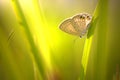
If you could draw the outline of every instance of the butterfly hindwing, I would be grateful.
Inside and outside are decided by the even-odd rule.
[[[77,15],[72,18],[74,25],[75,30],[79,32],[81,32],[86,29],[86,24],[85,19],[83,19],[82,20],[81,15]]]
[[[79,37],[79,33],[74,29],[74,25],[71,23],[73,22],[72,19],[68,19],[64,21],[60,24],[59,28],[63,31],[70,34],[74,35],[78,35]]]

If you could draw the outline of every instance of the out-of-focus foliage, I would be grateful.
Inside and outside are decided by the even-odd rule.
[[[85,80],[118,80],[120,73],[120,45],[120,41],[119,43],[120,35],[119,37],[120,31],[120,26],[119,22],[120,17],[119,15],[120,13],[119,6],[120,0],[98,0],[100,1],[94,0],[0,0],[0,80],[47,80],[45,79],[52,80],[78,80],[80,77],[80,72],[82,71],[81,64],[82,57],[83,53],[87,50],[89,54],[86,60],[87,60],[88,64],[86,64],[85,71],[86,72],[85,76]],[[96,28],[90,44],[90,49],[89,47],[85,49],[84,45],[86,36],[81,39],[71,35],[61,32],[58,27],[61,22],[65,19],[76,14],[80,13],[85,12],[92,14],[95,18],[97,15],[98,19],[96,25],[92,25]],[[98,2],[99,6],[96,6]],[[88,35],[92,33],[92,30]],[[82,51],[84,47],[84,52]],[[96,7],[96,12],[95,10]]]

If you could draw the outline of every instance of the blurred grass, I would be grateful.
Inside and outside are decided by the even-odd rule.
[[[74,14],[80,12],[84,11],[92,13],[92,9],[90,12],[89,9],[86,5],[86,7],[76,6],[76,2],[79,5],[83,3],[81,1],[75,2],[60,1],[59,4],[56,4],[55,0],[51,2],[46,0],[46,2],[44,2],[44,0],[37,1],[39,0],[29,0],[29,2],[26,0],[11,0],[12,2],[12,6],[14,7],[16,14],[17,18],[16,22],[15,20],[11,20],[13,16],[9,19],[8,19],[10,14],[7,12],[12,12],[7,9],[6,14],[7,16],[3,15],[4,19],[0,21],[0,69],[0,79],[5,80],[44,80],[47,78],[46,77],[51,80],[54,80],[55,78],[63,80],[77,80],[79,76],[81,80],[112,80],[112,76],[116,77],[115,72],[116,64],[120,65],[119,64],[119,51],[119,38],[119,11],[119,6],[113,5],[112,6],[112,7],[108,8],[108,5],[109,1],[107,0],[99,0],[95,10],[94,11],[93,15],[93,19],[88,32],[87,37],[85,41],[83,52],[82,52],[82,48],[84,40],[85,39],[78,40],[74,43],[73,41],[75,37],[62,33],[57,27],[61,21],[61,20]],[[111,10],[111,15],[109,16],[108,14],[108,10]],[[113,6],[117,6],[113,9],[115,10],[112,11]],[[107,36],[108,30],[110,30],[109,32],[109,36]],[[88,5],[90,3],[88,2],[84,3]],[[13,34],[12,33],[11,35],[12,31],[16,31]],[[80,60],[82,55],[83,53],[82,60]],[[67,7],[63,8],[65,4]],[[107,23],[108,20],[112,22]],[[13,26],[14,23],[14,28],[9,26]],[[92,55],[92,61],[90,60]],[[78,65],[81,63],[81,66]],[[108,25],[110,26],[108,29]],[[1,14],[0,17],[1,19]]]
[[[18,17],[19,22],[22,26],[23,28],[24,26],[25,33],[27,36],[28,40],[30,44],[31,49],[33,56],[33,57],[35,60],[35,64],[36,66],[33,67],[36,67],[37,65],[37,67],[41,76],[41,79],[45,80],[46,79],[45,66],[43,59],[44,58],[40,55],[42,54],[40,53],[38,48],[34,41],[34,40],[29,27],[31,26],[27,25],[30,23],[26,21],[28,20],[25,18],[25,17],[19,2],[18,0],[14,0],[13,2],[12,0],[13,6],[15,9],[16,14]],[[37,5],[37,2],[33,4],[33,5]]]
[[[107,42],[106,41],[107,37],[108,25],[107,26],[108,22],[108,0],[100,0],[99,3],[98,9],[96,14],[98,17],[97,32],[97,42],[96,46],[97,44],[96,50],[97,48],[95,55],[96,55],[94,60],[95,68],[95,75],[94,79],[97,80],[106,80],[106,65],[107,61],[105,60],[107,60],[106,45]],[[102,77],[99,77],[100,76]]]
[[[7,42],[7,38],[5,34],[2,30],[1,27],[2,27],[0,24],[0,40],[1,38],[0,43],[0,59],[1,57],[0,62],[1,66],[0,67],[1,67],[0,72],[0,79],[5,80],[3,79],[8,80],[6,79],[17,80],[15,79],[20,80],[21,79],[18,73],[18,69],[17,71],[16,66],[15,64],[12,56],[11,55],[12,52],[11,51],[8,46]],[[2,73],[5,74],[7,75],[2,75]],[[6,67],[9,65],[9,68]],[[8,78],[6,77],[4,76],[8,76]],[[4,71],[5,70],[7,71]],[[10,72],[7,72],[8,71]]]

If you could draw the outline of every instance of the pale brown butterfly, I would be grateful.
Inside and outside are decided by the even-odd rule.
[[[81,39],[83,35],[84,36],[86,34],[89,27],[89,25],[92,19],[92,16],[90,14],[86,13],[80,13],[80,14],[73,16],[73,17],[66,20],[61,23],[59,27],[62,31],[66,32],[66,33],[78,36],[80,36]]]

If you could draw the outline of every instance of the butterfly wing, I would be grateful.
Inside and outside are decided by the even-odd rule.
[[[79,31],[78,33],[74,28],[74,24],[73,26],[72,21],[73,23],[72,19],[68,19],[64,21],[60,24],[59,28],[63,31],[69,34],[76,35],[80,36],[79,35]]]
[[[72,18],[75,30],[79,32],[84,31],[82,30],[86,29],[86,23],[84,19],[80,18],[81,16],[82,15],[77,15]]]
[[[74,35],[76,35],[81,37],[85,35],[89,27],[88,26],[91,21],[92,18],[89,14],[85,13],[81,13],[81,14],[73,16],[73,18],[72,19],[68,19],[63,22],[62,23],[59,27],[61,30],[67,33]]]
[[[91,18],[90,15],[83,13],[78,15],[77,15],[72,18],[73,22],[71,23],[74,25],[74,29],[78,32],[79,32],[80,37],[81,36],[85,35],[85,32],[86,34],[88,27],[88,25],[90,22],[92,20],[87,18]]]

